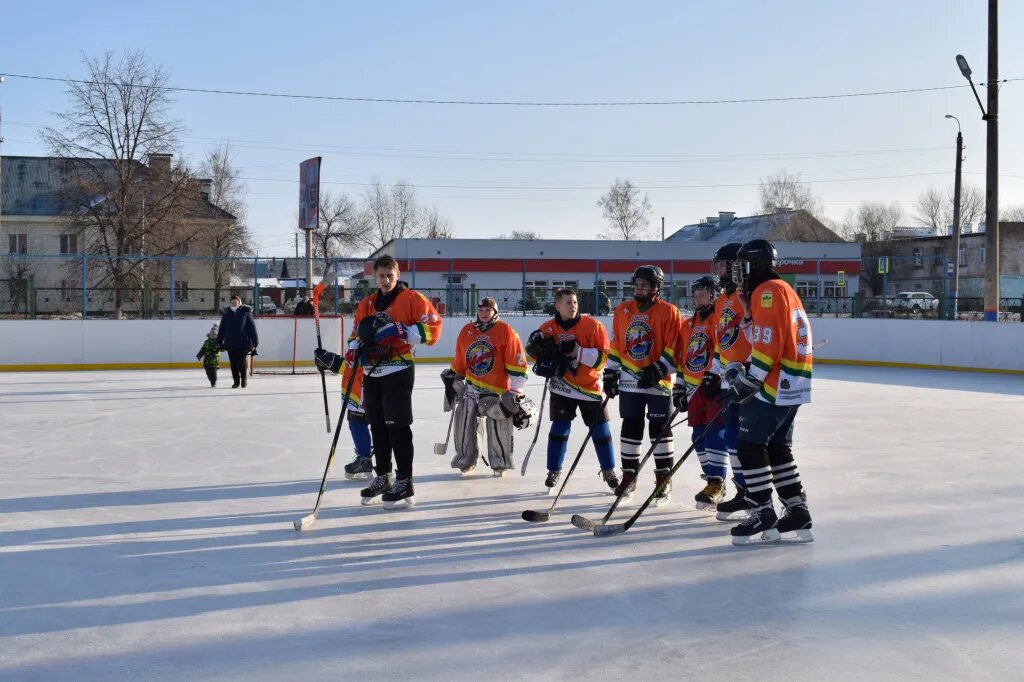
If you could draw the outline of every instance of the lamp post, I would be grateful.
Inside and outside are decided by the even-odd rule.
[[[998,201],[998,43],[997,0],[988,0],[988,70],[986,86],[987,94],[987,111],[981,101],[971,77],[971,69],[963,55],[956,55],[956,62],[962,74],[969,82],[982,113],[982,119],[986,124],[986,209],[985,213],[986,231],[985,241],[986,247],[984,316],[985,321],[998,321],[1000,294],[999,267],[1000,263],[999,240]]]
[[[963,139],[959,119],[955,116],[946,113],[945,118],[955,120],[958,126],[958,132],[956,140],[956,153],[953,210],[953,275],[951,296],[953,303],[952,307],[953,319],[957,320],[958,314],[959,264],[960,242],[962,229],[961,224],[961,188]]]

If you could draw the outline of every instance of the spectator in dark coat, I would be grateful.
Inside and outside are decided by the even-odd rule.
[[[242,304],[239,295],[233,295],[227,308],[223,309],[218,334],[218,346],[228,352],[234,388],[247,387],[247,357],[250,353],[255,355],[258,344],[258,336],[251,308]]]

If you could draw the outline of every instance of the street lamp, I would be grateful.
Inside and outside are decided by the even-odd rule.
[[[984,319],[988,321],[998,321],[1000,298],[999,265],[1000,267],[998,208],[998,25],[997,0],[988,0],[988,70],[986,83],[987,97],[987,110],[981,101],[971,77],[972,72],[964,55],[956,55],[956,63],[962,75],[967,79],[982,112],[982,119],[986,124],[986,239]]]
[[[956,153],[953,207],[953,279],[951,295],[953,304],[952,308],[953,320],[958,319],[958,306],[960,243],[962,229],[960,221],[961,217],[961,180],[963,139],[959,119],[955,116],[946,113],[945,118],[955,120],[958,126],[958,132],[956,140]],[[969,74],[970,70],[964,59],[962,69]]]

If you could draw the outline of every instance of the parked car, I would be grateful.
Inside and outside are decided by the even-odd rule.
[[[896,309],[906,311],[915,315],[920,315],[926,312],[937,311],[939,304],[939,300],[929,292],[914,292],[900,292],[892,301],[890,306]]]

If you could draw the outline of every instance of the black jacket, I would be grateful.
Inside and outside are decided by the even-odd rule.
[[[229,351],[248,351],[257,347],[259,341],[251,307],[242,304],[235,312],[228,307],[222,309],[222,317],[219,325],[218,340],[219,345]]]

